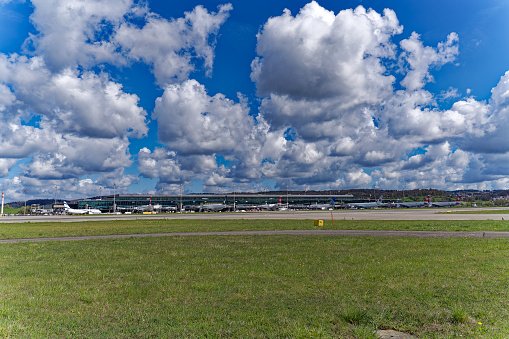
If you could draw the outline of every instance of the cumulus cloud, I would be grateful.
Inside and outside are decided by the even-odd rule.
[[[55,148],[52,153],[39,152],[34,155],[34,159],[22,167],[26,170],[26,176],[43,179],[76,178],[89,173],[112,172],[119,168],[131,166],[132,162],[128,150],[128,143],[127,139],[100,139],[81,137],[75,137],[68,135],[59,139]]]
[[[462,149],[481,154],[504,154],[509,152],[509,147],[507,143],[507,131],[509,128],[509,71],[503,75],[498,83],[491,91],[492,95],[488,103],[476,101],[472,98],[456,102],[450,110],[462,114],[465,118],[465,124],[468,137],[457,140]]]
[[[209,97],[206,92],[205,87],[195,80],[188,80],[181,84],[170,85],[166,87],[162,97],[157,99],[153,117],[158,120],[160,140],[176,151],[183,154],[197,154],[210,155],[215,153],[233,150],[237,148],[239,143],[244,144],[243,140],[249,137],[255,123],[253,118],[248,114],[249,110],[246,105],[229,100],[224,95],[218,94],[213,97]]]
[[[429,71],[430,66],[439,67],[445,64],[453,61],[458,53],[458,43],[459,37],[455,32],[448,35],[446,42],[439,43],[436,49],[428,46],[424,46],[420,39],[420,34],[413,32],[410,38],[402,40],[400,44],[404,52],[402,53],[401,58],[408,66],[408,71],[405,77],[400,83],[410,91],[420,89],[427,83],[434,80]]]
[[[353,105],[372,102],[378,100],[391,92],[394,77],[384,75],[385,69],[380,62],[380,58],[395,58],[394,46],[390,41],[391,36],[401,33],[402,29],[393,11],[385,10],[383,16],[372,10],[367,11],[361,6],[354,10],[343,10],[336,16],[313,1],[306,5],[294,18],[287,9],[282,16],[270,18],[258,35],[257,52],[259,56],[253,61],[251,79],[256,82],[259,96],[266,96],[273,94],[299,99],[303,98],[316,99],[331,97],[340,97],[345,101],[345,105]]]
[[[42,59],[37,57],[29,58],[14,55],[12,56],[0,55],[0,81],[12,87],[12,92],[8,93],[8,100],[17,99],[9,105],[18,104],[10,113],[19,115],[18,108],[42,116],[44,125],[60,132],[74,133],[85,136],[107,138],[126,135],[141,136],[147,133],[147,129],[145,121],[145,111],[138,104],[139,99],[136,95],[128,94],[122,91],[122,86],[109,80],[106,75],[97,75],[88,71],[82,74],[70,69],[65,69],[59,73],[53,74],[46,68]]]
[[[224,186],[235,178],[240,181],[248,179],[258,180],[264,176],[262,163],[266,160],[278,158],[284,150],[286,143],[281,130],[275,132],[269,131],[269,125],[260,117],[256,119],[251,116],[245,98],[239,95],[239,103],[218,94],[212,97],[207,94],[204,86],[195,80],[189,80],[180,84],[166,85],[163,95],[157,99],[153,117],[159,124],[159,139],[172,151],[155,150],[152,154],[148,149],[139,153],[138,160],[142,159],[140,170],[142,174],[151,177],[157,174],[161,182],[174,183],[188,180],[192,175],[202,177],[206,186]],[[225,160],[232,164],[228,169],[217,162],[216,155],[224,155]],[[162,167],[171,168],[172,176],[162,175]]]
[[[195,61],[200,60],[209,76],[213,65],[215,43],[214,38],[232,9],[231,4],[220,5],[217,12],[209,12],[202,6],[197,6],[190,12],[186,12],[183,18],[168,20],[150,11],[147,3],[130,0],[115,0],[111,1],[89,0],[85,1],[53,0],[49,1],[33,0],[34,11],[30,18],[38,32],[30,36],[25,42],[25,48],[37,55],[43,55],[48,68],[53,72],[60,72],[66,68],[78,66],[89,68],[101,64],[110,64],[118,66],[126,66],[132,61],[141,61],[152,66],[155,76],[160,84],[186,80],[194,69]]]
[[[358,187],[364,187],[368,186],[371,182],[372,180],[371,176],[364,172],[364,171],[360,169],[355,171],[349,172],[345,174],[345,184],[349,187],[357,188]]]
[[[218,32],[219,28],[224,22],[232,9],[231,4],[219,6],[218,13],[210,13],[202,6],[195,7],[193,11],[185,13],[185,17],[169,21],[153,13],[149,13],[146,18],[146,24],[141,28],[134,24],[124,22],[115,33],[114,41],[124,49],[129,58],[142,61],[153,66],[154,74],[160,84],[172,83],[188,79],[189,75],[194,69],[192,59],[201,59],[208,74],[212,71],[215,44],[210,41]]]
[[[466,135],[473,136],[482,134],[489,123],[489,110],[486,105],[469,98],[459,101],[448,110],[440,109],[436,100],[450,99],[458,95],[454,89],[436,96],[424,89],[425,84],[434,80],[431,71],[453,62],[458,53],[458,34],[452,33],[435,47],[425,46],[416,32],[401,41],[398,48],[391,40],[403,31],[394,12],[387,9],[382,14],[360,7],[335,14],[323,8],[315,2],[310,2],[295,17],[287,10],[280,16],[269,19],[258,34],[257,57],[252,63],[251,79],[256,83],[258,94],[263,97],[259,112],[273,130],[292,129],[293,140],[287,143],[280,157],[265,166],[275,178],[285,172],[295,182],[337,182],[354,187],[367,185],[374,180],[390,182],[397,186],[399,178],[407,182],[410,177],[394,175],[399,170],[419,176],[414,169],[440,161],[440,171],[448,172],[447,162],[456,157],[456,163],[466,163],[459,160],[462,149],[452,150],[451,141],[456,145]],[[425,155],[417,155],[401,163],[401,159],[412,150],[421,147],[426,149]],[[394,91],[395,74],[403,74],[402,90]],[[464,168],[445,176],[458,182]],[[368,175],[361,167],[381,168]],[[438,171],[428,166],[429,171]]]
[[[0,54],[0,115],[4,123],[0,128],[2,144],[0,174],[6,175],[17,163],[18,159],[31,158],[19,166],[22,173],[17,179],[34,186],[49,184],[54,181],[65,182],[66,189],[71,190],[71,183],[79,187],[81,193],[90,192],[99,185],[111,185],[115,181],[126,188],[137,179],[123,173],[134,162],[129,153],[130,138],[139,138],[147,135],[148,129],[145,110],[139,106],[139,96],[125,92],[121,84],[112,80],[108,72],[111,66],[120,66],[122,72],[134,61],[140,61],[153,67],[154,73],[160,84],[185,81],[198,63],[209,76],[212,70],[216,35],[232,9],[230,4],[219,6],[217,13],[208,11],[202,6],[198,6],[181,18],[166,19],[150,11],[148,3],[129,0],[117,0],[106,2],[91,0],[82,1],[58,0],[44,1],[32,0],[34,12],[29,18],[37,31],[26,39],[23,52],[28,55],[14,54],[10,55]],[[192,178],[195,169],[220,172],[211,149],[204,154],[189,155],[175,165],[188,178]],[[151,169],[141,151],[140,166],[142,174],[148,177],[160,175],[163,183],[175,180],[168,167],[170,160],[158,159],[159,165]],[[157,149],[150,156],[160,157]],[[212,121],[218,129],[221,123]],[[222,112],[225,118],[228,113]]]
[[[193,177],[193,172],[182,170],[179,161],[176,156],[176,153],[162,148],[157,148],[152,152],[147,148],[142,148],[138,154],[138,169],[143,176],[150,178],[159,178],[160,181],[168,184],[175,183],[181,184],[186,183],[188,184]]]
[[[233,99],[221,94],[209,94],[205,85],[192,78],[196,70],[212,76],[214,50],[220,29],[233,10],[231,4],[220,5],[215,13],[199,5],[179,18],[165,18],[151,11],[147,3],[131,0],[97,1],[33,0],[34,12],[30,18],[37,32],[25,40],[26,55],[0,55],[0,115],[4,123],[0,127],[0,175],[6,176],[18,164],[20,175],[5,182],[16,187],[29,184],[48,195],[55,185],[75,194],[91,194],[100,187],[117,187],[120,191],[137,180],[136,176],[126,174],[124,169],[136,163],[141,176],[157,180],[157,189],[176,193],[182,186],[201,181],[204,190],[213,192],[223,187],[261,188],[268,180],[280,188],[288,185],[295,188],[364,187],[396,188],[404,185],[408,188],[429,187],[448,188],[504,186],[507,169],[487,164],[504,162],[509,152],[505,133],[509,127],[509,72],[502,77],[487,101],[478,101],[473,97],[460,98],[458,90],[454,88],[435,94],[426,89],[436,70],[454,61],[458,54],[459,37],[453,31],[435,46],[426,46],[416,31],[393,42],[404,31],[394,11],[387,9],[380,13],[361,6],[334,14],[313,0],[293,15],[289,10],[267,20],[257,35],[256,56],[251,63],[251,79],[255,84],[258,98],[241,95]],[[144,138],[149,132],[146,113],[137,95],[129,93],[119,82],[132,63],[147,64],[163,92],[156,101],[152,117],[157,124],[160,147],[147,143],[133,159],[129,151],[131,138]],[[17,159],[30,159],[19,165]],[[114,68],[115,77],[108,73]]]
[[[0,158],[0,176],[6,176],[9,172],[10,169],[17,163],[17,159],[7,158]]]
[[[38,33],[30,36],[25,43],[28,48],[33,48],[38,55],[43,55],[49,68],[57,72],[63,69],[77,65],[82,65],[87,67],[104,62],[119,63],[117,48],[110,40],[108,35],[120,25],[126,15],[140,15],[146,10],[140,5],[134,4],[133,0],[114,0],[108,1],[94,0],[80,1],[58,0],[32,0],[34,11],[30,18]]]

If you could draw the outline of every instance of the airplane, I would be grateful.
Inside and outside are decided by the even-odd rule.
[[[430,196],[428,195],[424,200],[423,202],[411,202],[397,203],[396,206],[399,207],[403,207],[410,208],[428,206],[429,204]]]
[[[178,211],[178,207],[176,206],[164,206],[161,208],[163,211],[170,212],[176,212]]]
[[[145,205],[136,207],[134,208],[136,211],[143,212],[151,212],[155,210],[159,210],[163,207],[160,205],[152,205],[152,197],[150,197],[150,200],[149,205]]]
[[[273,204],[263,204],[258,206],[258,208],[263,209],[269,210],[273,210],[277,209],[281,206],[282,202],[282,196],[281,196],[278,201],[277,203]]]
[[[348,207],[352,209],[361,208],[375,208],[383,205],[382,201],[383,195],[381,195],[379,199],[375,202],[361,203],[351,203],[347,204]]]
[[[200,212],[201,210],[210,211],[219,211],[225,208],[227,206],[224,204],[205,204],[200,206]]]
[[[324,210],[330,208],[332,208],[333,209],[335,205],[335,198],[333,198],[329,204],[317,204],[319,203],[308,206],[312,209],[320,209]]]
[[[462,204],[461,199],[461,195],[459,195],[455,202],[433,202],[429,205],[432,207],[451,207]]]
[[[66,213],[69,214],[101,214],[102,212],[98,209],[76,209],[70,208],[66,202],[64,200],[64,208]]]
[[[201,212],[202,210],[209,211],[220,211],[226,208],[226,196],[225,199],[223,202],[224,203],[212,204],[205,204],[201,205],[199,211]]]

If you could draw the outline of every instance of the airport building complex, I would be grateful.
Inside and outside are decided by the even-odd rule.
[[[158,209],[172,211],[179,210],[181,205],[184,210],[199,210],[203,207],[209,206],[213,204],[222,204],[229,209],[244,210],[256,209],[263,205],[277,204],[280,200],[279,206],[294,208],[307,208],[313,205],[320,204],[329,204],[334,197],[336,205],[346,204],[355,200],[354,195],[336,195],[278,194],[262,194],[230,193],[228,194],[205,194],[159,195],[127,194],[120,194],[102,197],[95,199],[86,199],[78,201],[78,208],[82,209],[89,208],[99,209],[104,212],[121,211],[119,212],[140,210],[148,206],[158,206]]]

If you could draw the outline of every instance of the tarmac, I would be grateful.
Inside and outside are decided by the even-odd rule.
[[[450,209],[436,208],[420,208],[416,209],[382,209],[318,211],[274,211],[222,213],[223,212],[197,213],[169,213],[149,215],[132,214],[71,215],[23,216],[6,216],[0,217],[0,223],[52,222],[75,222],[105,220],[127,220],[150,219],[302,219],[315,220],[319,219],[326,220],[337,220],[341,219],[346,220],[503,220],[507,219],[509,222],[509,213],[491,214],[460,214],[457,212],[468,211],[481,211],[486,209],[476,208],[454,208]],[[507,209],[489,209],[492,210],[503,210],[507,211]]]

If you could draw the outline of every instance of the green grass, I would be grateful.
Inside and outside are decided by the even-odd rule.
[[[4,214],[17,214],[21,210],[23,209],[17,209],[9,207],[11,206],[6,205],[5,207],[4,205]]]
[[[455,221],[430,221],[408,220],[387,221],[367,220],[335,220],[333,226],[331,220],[324,220],[324,227],[313,226],[313,220],[223,220],[200,220],[196,219],[176,220],[153,219],[151,220],[126,220],[79,222],[35,223],[18,223],[12,224],[0,223],[0,239],[31,238],[66,236],[148,233],[173,232],[208,231],[270,230],[303,229],[351,229],[374,230],[417,230],[436,231],[440,230],[459,231],[509,231],[509,220]]]
[[[509,331],[509,284],[508,263],[509,241],[501,239],[443,238],[422,239],[414,238],[298,236],[201,236],[93,240],[69,242],[20,243],[0,246],[0,337],[31,338],[151,338],[375,338],[375,329],[393,329],[410,333],[423,338],[506,338]]]

